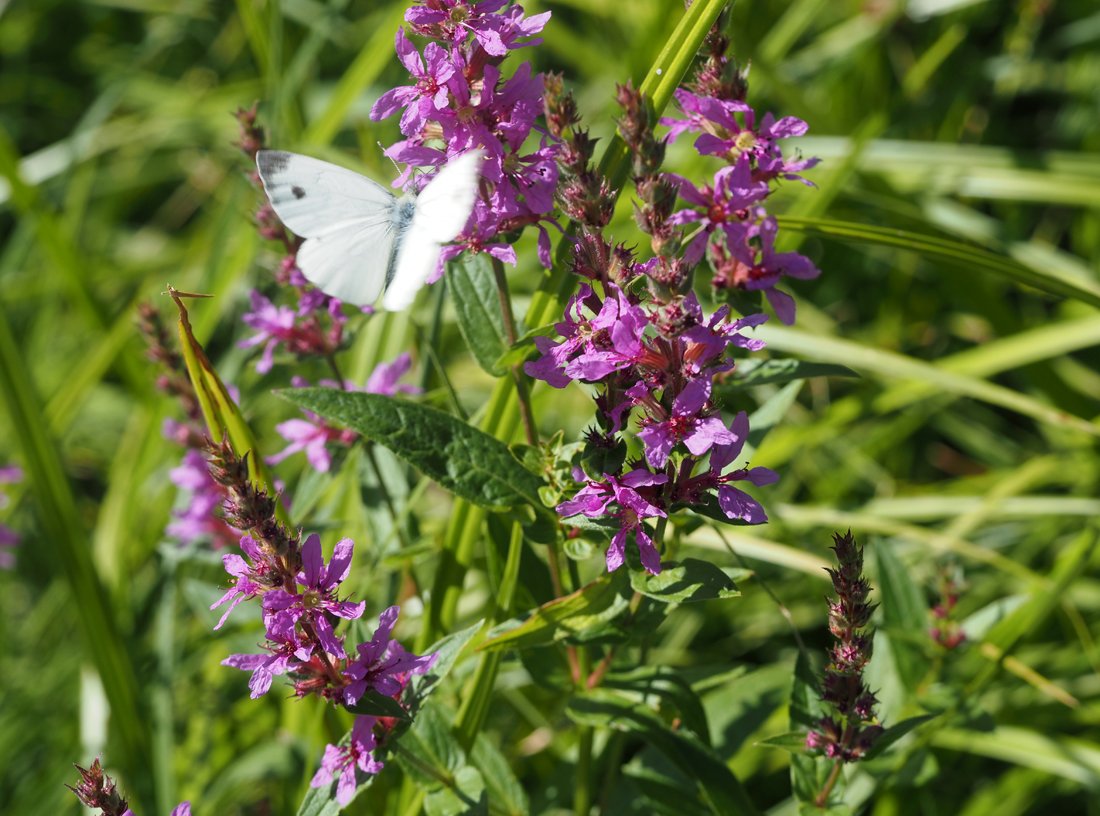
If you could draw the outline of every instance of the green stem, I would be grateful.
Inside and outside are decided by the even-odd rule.
[[[591,796],[592,752],[594,737],[594,731],[593,726],[580,726],[579,737],[575,792],[574,797],[574,816],[588,816],[592,808]]]
[[[534,446],[538,444],[537,428],[531,404],[526,376],[518,364],[511,367],[510,372],[515,388],[528,444]],[[491,264],[496,281],[506,339],[510,347],[517,342],[517,330],[507,280],[502,262],[494,257]]]
[[[479,664],[467,687],[469,693],[463,694],[463,701],[455,721],[456,736],[465,750],[471,749],[487,714],[503,652],[496,651],[482,654]],[[518,522],[513,523],[507,555],[497,595],[498,600],[494,616],[496,623],[504,620],[511,612],[523,549],[523,528]]]

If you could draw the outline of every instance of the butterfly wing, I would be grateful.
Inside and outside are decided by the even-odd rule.
[[[289,152],[264,150],[257,153],[257,167],[268,199],[279,218],[294,233],[306,239],[297,254],[297,264],[307,279],[325,293],[354,304],[367,305],[375,301],[384,286],[394,243],[397,199],[384,187],[357,173],[327,162]]]
[[[474,150],[457,157],[445,166],[428,184],[416,199],[415,210],[408,228],[401,234],[392,277],[386,289],[382,304],[386,310],[400,310],[410,305],[416,294],[437,265],[442,244],[452,240],[460,233],[468,221],[478,189],[482,151]]]

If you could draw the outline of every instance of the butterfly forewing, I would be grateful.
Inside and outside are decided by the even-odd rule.
[[[310,238],[353,226],[362,219],[390,218],[396,203],[395,197],[382,186],[357,173],[327,162],[294,153],[264,150],[257,153],[257,165],[265,191],[277,215],[290,230],[304,238]]]

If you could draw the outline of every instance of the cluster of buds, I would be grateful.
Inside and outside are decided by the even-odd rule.
[[[960,582],[946,569],[940,573],[938,594],[939,600],[930,611],[933,623],[929,630],[929,637],[938,645],[948,651],[956,649],[966,641],[966,635],[955,615],[955,608],[957,604],[961,587]]]
[[[835,712],[819,720],[817,728],[806,735],[806,747],[840,762],[851,762],[860,759],[871,747],[883,728],[876,724],[875,695],[864,685],[863,672],[871,657],[873,633],[866,630],[875,606],[867,601],[871,587],[863,576],[863,551],[849,531],[844,535],[834,534],[834,551],[838,564],[838,569],[828,569],[836,595],[829,603],[829,630],[835,640],[824,675],[821,699]]]
[[[292,678],[295,696],[315,695],[354,711],[368,691],[400,702],[411,676],[427,673],[437,657],[410,655],[391,635],[400,610],[395,605],[383,611],[372,638],[349,654],[344,638],[333,629],[338,620],[355,620],[362,616],[366,603],[339,599],[338,590],[350,571],[354,545],[350,538],[339,541],[328,564],[324,564],[319,536],[292,532],[275,517],[275,499],[249,481],[247,458],[238,456],[227,443],[209,446],[211,474],[228,492],[226,511],[230,523],[245,533],[239,542],[243,555],[226,554],[222,561],[234,584],[210,608],[229,604],[215,628],[220,628],[238,605],[247,600],[260,599],[267,640],[259,654],[232,654],[222,664],[250,672],[250,696],[256,699],[269,691],[275,677],[286,674]],[[393,719],[359,714],[347,745],[329,745],[313,784],[316,788],[337,781],[337,799],[345,805],[356,788],[356,769],[374,774],[384,767],[375,752],[395,726]]]
[[[428,281],[439,279],[445,262],[463,252],[486,252],[501,262],[516,263],[514,244],[524,226],[533,226],[539,231],[538,254],[543,266],[550,266],[550,238],[546,228],[553,210],[558,174],[555,158],[559,148],[555,139],[544,137],[530,153],[526,144],[542,108],[543,79],[524,61],[507,77],[501,67],[511,51],[540,43],[536,37],[550,19],[550,12],[526,17],[522,8],[505,0],[484,0],[475,4],[459,0],[428,0],[407,10],[404,18],[414,33],[430,40],[421,55],[402,28],[396,35],[396,50],[413,83],[384,92],[372,108],[371,119],[380,120],[400,112],[400,130],[405,138],[385,150],[386,155],[407,167],[394,184],[416,192],[428,182],[431,173],[414,174],[414,168],[437,169],[457,156],[479,148],[486,156],[480,167],[480,190],[465,230],[441,253],[440,264]]]
[[[99,809],[101,816],[135,816],[128,806],[127,800],[118,793],[116,783],[104,771],[97,757],[88,769],[75,764],[81,778],[76,787],[66,785],[77,797],[81,803],[87,807]],[[184,801],[171,810],[170,816],[191,816],[191,802]]]

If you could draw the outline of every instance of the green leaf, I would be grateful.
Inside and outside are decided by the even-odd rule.
[[[616,693],[600,688],[572,698],[568,703],[566,713],[579,724],[622,731],[635,735],[659,751],[681,771],[695,781],[698,791],[714,814],[742,814],[749,816],[758,812],[739,780],[725,763],[718,758],[708,746],[689,733],[671,729],[646,707]]]
[[[681,720],[683,725],[707,745],[711,744],[710,731],[703,705],[698,695],[679,670],[664,666],[647,666],[628,671],[608,673],[601,684],[602,688],[635,693],[644,701],[655,696],[660,702],[669,704]]]
[[[878,736],[870,750],[865,754],[864,759],[869,760],[881,755],[892,745],[912,731],[926,722],[935,719],[937,715],[930,714],[912,717],[886,729]]]
[[[405,708],[396,700],[391,697],[383,695],[369,688],[354,706],[348,706],[349,711],[358,715],[391,717],[399,719],[409,719],[409,715]]]
[[[837,364],[809,362],[788,358],[782,359],[756,360],[739,360],[732,376],[715,387],[715,395],[724,403],[739,399],[741,389],[769,384],[784,385],[791,382],[818,377],[835,377],[858,378],[859,374],[846,366]]]
[[[638,592],[663,603],[683,603],[739,597],[741,593],[737,589],[733,580],[717,566],[711,562],[686,557],[681,563],[673,562],[663,565],[661,573],[656,576],[644,571],[631,573],[631,586]]]
[[[513,619],[493,628],[478,649],[488,651],[504,649],[525,649],[546,645],[569,638],[583,640],[605,630],[607,625],[624,613],[629,604],[629,583],[622,569],[609,575],[605,574],[575,592],[542,605],[526,617]]]
[[[1073,298],[1100,308],[1100,286],[1096,282],[1049,271],[1039,272],[1011,258],[954,240],[892,228],[814,218],[780,217],[778,221],[781,227],[859,244],[870,244],[910,250],[926,258],[933,259],[961,268],[968,273],[979,271],[996,274],[1058,296]]]
[[[778,748],[789,752],[793,754],[804,754],[806,751],[806,732],[786,732],[786,733],[767,738],[756,742],[757,746]]]
[[[941,728],[931,731],[932,742],[935,746],[978,756],[986,756],[1070,780],[1084,786],[1092,791],[1100,790],[1100,747],[1093,742],[1067,737],[1053,736],[1017,726],[999,726],[989,731]]]
[[[484,781],[489,800],[492,804],[492,812],[510,816],[526,816],[530,811],[527,794],[517,778],[508,760],[485,733],[479,733],[474,746],[469,756],[470,763],[479,770]]]
[[[477,816],[489,813],[489,809],[485,779],[475,767],[463,766],[454,775],[452,784],[430,792],[424,799],[424,812],[429,816],[462,816],[466,814]]]
[[[536,337],[550,337],[557,334],[556,324],[550,323],[527,331],[495,361],[495,366],[503,371],[513,366],[519,365],[528,360],[537,351],[534,341]]]
[[[508,370],[497,363],[508,347],[500,305],[500,295],[492,268],[492,259],[485,253],[464,253],[458,260],[449,264],[446,279],[457,316],[458,327],[475,359],[483,370],[494,376],[501,376]]]
[[[420,404],[381,395],[321,388],[283,390],[277,393],[297,405],[350,428],[379,443],[458,496],[486,508],[501,510],[527,502],[541,512],[547,512],[538,497],[541,480],[521,465],[503,443],[447,413]]]
[[[793,729],[803,728],[807,730],[816,728],[820,719],[828,712],[820,697],[818,673],[806,652],[800,651],[796,662],[790,697],[790,724]],[[792,793],[799,802],[812,803],[825,784],[833,763],[822,757],[803,752],[791,756],[790,771]]]
[[[421,705],[455,666],[467,646],[483,627],[483,621],[479,621],[462,630],[447,635],[426,649],[425,654],[436,654],[437,657],[431,668],[426,674],[412,677],[409,687],[409,696],[417,705]]]
[[[749,416],[750,430],[749,437],[742,451],[742,459],[750,460],[767,435],[788,413],[804,383],[800,380],[796,380],[787,384]]]
[[[919,645],[925,641],[925,635],[928,625],[928,613],[919,588],[915,583],[909,570],[896,554],[890,542],[884,541],[872,548],[878,569],[878,593],[883,615],[884,627],[890,633],[894,659],[900,679],[910,691],[916,689],[923,679],[928,667],[928,661]]]

